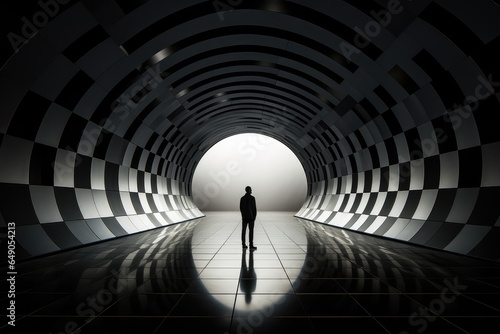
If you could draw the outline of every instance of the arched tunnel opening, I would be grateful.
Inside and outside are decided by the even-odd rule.
[[[258,197],[257,205],[258,211],[287,212],[294,214],[300,209],[307,195],[307,183],[303,166],[293,152],[286,146],[273,138],[253,133],[246,133],[227,138],[217,143],[207,151],[198,164],[195,170],[192,183],[192,197],[196,206],[203,212],[232,211],[239,211],[239,199],[245,192],[246,186],[251,186],[254,196]]]
[[[5,24],[0,78],[2,111],[0,117],[0,223],[4,232],[15,222],[18,258],[27,258],[198,218],[204,215],[192,202],[193,172],[204,153],[217,142],[232,135],[251,132],[276,138],[291,149],[305,168],[308,187],[306,200],[296,217],[438,249],[498,261],[500,176],[499,112],[499,5],[492,1],[398,1],[361,3],[354,1],[192,1],[187,2],[55,1],[2,4],[2,19]]]

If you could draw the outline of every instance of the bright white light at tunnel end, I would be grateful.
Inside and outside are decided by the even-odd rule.
[[[247,133],[229,137],[215,144],[201,159],[194,173],[192,187],[194,202],[201,210],[210,211],[239,211],[239,198],[244,194],[246,185],[251,186],[258,206],[259,211],[299,211],[306,197],[307,189],[307,183],[304,170],[295,154],[285,145],[277,140],[270,137],[254,133]]]

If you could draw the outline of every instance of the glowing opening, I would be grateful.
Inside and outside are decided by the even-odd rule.
[[[307,194],[307,184],[305,172],[300,162],[294,153],[284,144],[270,137],[253,133],[247,133],[229,137],[215,144],[201,159],[194,173],[192,186],[194,202],[201,211],[239,211],[239,198],[245,193],[244,188],[248,185],[252,187],[253,194],[256,198],[258,211],[298,211],[304,202]]]

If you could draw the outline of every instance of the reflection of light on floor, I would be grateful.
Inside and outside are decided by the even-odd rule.
[[[279,220],[257,221],[255,229],[255,239],[259,249],[254,252],[248,250],[243,251],[241,247],[241,226],[239,222],[221,220],[217,222],[210,221],[210,228],[204,228],[203,222],[197,226],[193,234],[192,245],[193,258],[199,273],[199,278],[208,294],[212,295],[219,303],[241,314],[258,310],[269,311],[282,304],[294,293],[292,286],[298,276],[291,277],[284,268],[290,269],[290,273],[298,273],[303,266],[306,258],[307,238],[303,226],[299,224],[286,224]],[[206,256],[211,252],[215,253],[209,260]],[[284,267],[283,263],[292,265],[292,267]],[[214,228],[213,224],[218,224],[221,228]],[[228,294],[232,294],[233,298],[227,298]],[[236,301],[233,296],[237,290]],[[234,228],[227,228],[229,223]],[[287,214],[290,219],[296,219]],[[266,220],[273,216],[266,216]],[[253,271],[251,268],[253,261]]]
[[[163,240],[164,239],[167,232],[167,229],[163,229],[156,239],[152,242],[154,244],[158,243],[158,242]]]
[[[286,300],[286,296],[279,294],[274,295],[270,294],[264,294],[260,295],[253,295],[251,301],[248,302],[242,295],[238,295],[235,305],[235,310],[239,313],[248,313],[261,310],[266,312],[262,313],[272,313],[271,310],[277,306],[283,304]]]

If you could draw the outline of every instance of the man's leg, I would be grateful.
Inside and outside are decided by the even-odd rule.
[[[250,245],[251,249],[256,249],[256,248],[253,244],[254,234],[254,230],[255,220],[251,220],[253,221],[249,222],[249,235]]]
[[[242,221],[242,233],[241,237],[242,245],[245,246],[246,240],[246,231],[248,223],[249,222],[244,219]]]

